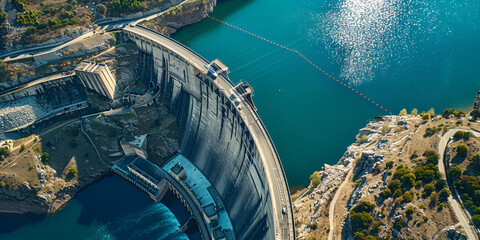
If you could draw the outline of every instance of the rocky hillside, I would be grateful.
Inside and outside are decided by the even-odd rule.
[[[319,171],[313,173],[310,178],[311,184],[305,189],[296,193],[292,196],[298,239],[447,239],[466,239],[466,234],[463,228],[469,226],[460,222],[458,217],[461,212],[456,212],[452,209],[450,193],[445,177],[445,172],[438,148],[439,143],[445,133],[460,129],[471,130],[480,128],[478,123],[468,120],[464,113],[453,110],[441,116],[434,115],[433,111],[417,115],[415,110],[411,116],[402,111],[402,116],[377,117],[358,133],[356,142],[350,146],[336,165],[332,166],[326,165]],[[479,141],[470,141],[472,145]]]
[[[181,5],[174,8],[159,17],[152,20],[141,23],[143,25],[152,29],[154,29],[164,34],[168,35],[172,34],[182,27],[198,22],[204,19],[208,14],[212,13],[214,8],[216,5],[216,0],[190,0]]]

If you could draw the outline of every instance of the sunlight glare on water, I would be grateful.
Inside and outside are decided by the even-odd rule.
[[[413,35],[418,35],[422,32],[430,32],[436,28],[434,22],[438,15],[437,8],[429,8],[428,4],[421,1],[387,0],[346,0],[331,4],[337,5],[329,11],[314,16],[318,25],[312,31],[325,31],[325,35],[311,34],[315,36],[322,36],[326,39],[320,39],[325,45],[340,65],[341,73],[341,78],[356,85],[373,80],[376,72],[388,70],[392,64],[402,64],[415,50],[413,46],[414,42],[409,40]],[[415,15],[429,16],[426,18],[415,17]]]

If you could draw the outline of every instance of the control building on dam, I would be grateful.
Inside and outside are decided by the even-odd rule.
[[[251,96],[252,90],[248,84],[244,83],[233,85],[227,74],[225,65],[218,60],[210,62],[178,42],[157,32],[141,26],[128,25],[121,31],[140,48],[139,60],[139,74],[147,86],[156,87],[165,100],[171,114],[177,117],[180,133],[180,152],[206,177],[220,197],[231,221],[236,239],[279,239],[286,240],[295,238],[293,216],[288,186],[280,159],[267,131],[257,114]]]

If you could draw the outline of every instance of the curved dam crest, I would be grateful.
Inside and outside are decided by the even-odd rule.
[[[179,51],[186,51],[205,62],[205,59],[182,45],[164,36],[159,36],[168,40],[161,43],[150,39],[153,35],[158,34],[149,29],[137,26],[124,28],[124,32],[140,48],[139,61],[139,72],[142,79],[148,86],[156,85],[166,102],[171,114],[177,117],[179,126],[181,143],[179,151],[191,161],[209,180],[218,192],[224,203],[233,225],[235,234],[238,239],[293,239],[293,215],[284,173],[280,163],[281,178],[272,183],[268,180],[262,156],[248,127],[240,112],[247,111],[237,107],[232,101],[233,91],[233,86],[227,76],[223,75],[228,81],[229,90],[220,89],[216,80],[207,75],[208,71],[199,63],[180,55]],[[282,205],[275,208],[272,204],[272,190],[269,184],[278,189]],[[182,49],[164,46],[172,43],[180,45]],[[282,208],[286,208],[289,214],[277,214]],[[285,181],[284,191],[280,185],[279,180]],[[279,161],[276,151],[271,143],[276,160]],[[257,116],[255,120],[263,126]],[[265,130],[261,134],[268,135]]]

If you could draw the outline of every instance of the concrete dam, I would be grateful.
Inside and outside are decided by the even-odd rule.
[[[164,98],[171,114],[177,117],[181,142],[179,152],[193,163],[211,183],[219,195],[231,220],[236,239],[295,239],[293,216],[289,191],[281,161],[266,129],[257,114],[251,96],[252,89],[245,83],[233,85],[227,74],[225,65],[218,61],[210,62],[180,43],[155,31],[139,26],[128,25],[122,29],[123,33],[140,48],[138,73],[147,86],[155,87]]]

